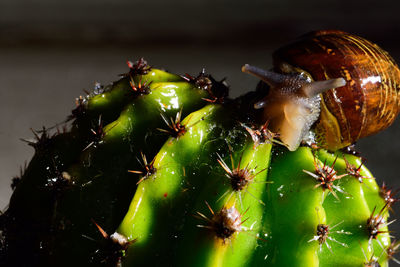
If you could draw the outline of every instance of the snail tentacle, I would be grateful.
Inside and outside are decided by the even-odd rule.
[[[303,86],[303,92],[304,92],[306,96],[311,97],[321,94],[330,89],[341,87],[346,85],[346,83],[345,79],[341,78],[335,78],[337,79],[332,79],[321,81],[315,81],[310,83]]]
[[[257,77],[272,87],[275,87],[285,81],[287,75],[283,75],[278,73],[265,70],[262,69],[248,64],[245,64],[242,68],[242,72],[247,73],[253,75]]]

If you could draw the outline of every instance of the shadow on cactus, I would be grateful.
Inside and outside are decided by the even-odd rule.
[[[345,148],[355,142],[352,131],[338,123],[328,96],[332,90],[340,94],[357,79],[326,70],[326,81],[313,75],[311,67],[302,71],[292,57],[308,53],[289,52],[278,50],[288,62],[277,64],[283,68],[271,73],[246,64],[242,70],[260,76],[264,82],[254,91],[235,99],[228,98],[228,86],[224,80],[218,81],[203,70],[197,77],[189,75],[179,76],[152,67],[143,59],[128,63],[129,71],[119,80],[108,86],[97,85],[93,91],[76,99],[77,106],[67,120],[65,129],[52,134],[45,130],[34,132],[36,140],[28,142],[35,148],[35,154],[20,176],[12,179],[14,191],[8,208],[0,217],[1,242],[0,261],[7,266],[66,266],[70,265],[145,266],[387,266],[389,259],[399,263],[395,256],[400,244],[392,240],[388,227],[393,222],[388,215],[397,200],[396,192],[384,184],[380,189],[375,178],[364,165],[364,160]],[[340,32],[315,32],[313,42],[324,43],[327,50],[332,44],[332,38],[353,40],[354,36]],[[310,36],[304,36],[297,45],[301,48]],[[338,110],[352,108],[345,100]],[[338,132],[351,137],[337,140]],[[309,61],[318,60],[312,54]],[[369,135],[361,132],[358,137]]]

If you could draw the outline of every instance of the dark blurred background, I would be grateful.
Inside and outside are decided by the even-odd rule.
[[[226,78],[232,89],[231,96],[236,96],[253,89],[258,81],[240,72],[240,68],[245,62],[269,68],[271,64],[271,52],[281,45],[308,31],[319,29],[339,29],[360,35],[377,43],[388,51],[400,63],[400,2],[396,0],[350,0],[346,1],[328,0],[314,0],[292,1],[288,0],[246,1],[199,1],[160,0],[144,1],[112,0],[16,0],[0,0],[0,191],[0,208],[5,207],[11,194],[10,179],[19,173],[19,168],[33,155],[33,149],[22,142],[19,138],[33,138],[30,128],[39,129],[44,125],[49,127],[64,120],[74,106],[74,98],[82,94],[84,89],[91,89],[96,81],[105,84],[117,79],[119,74],[127,71],[126,61],[145,57],[151,65],[164,68],[179,74],[196,74],[204,67],[218,79]],[[399,118],[389,130],[359,142],[358,148],[367,159],[367,164],[376,176],[380,184],[384,181],[395,189],[400,187],[399,167],[400,163],[400,123]]]

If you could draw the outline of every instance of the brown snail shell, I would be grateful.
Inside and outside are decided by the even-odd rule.
[[[400,70],[388,53],[375,44],[361,37],[340,31],[332,30],[328,31],[318,31],[307,34],[290,44],[280,48],[273,54],[274,70],[279,73],[302,77],[312,84],[316,81],[337,81],[329,90],[321,90],[321,100],[316,109],[320,114],[312,127],[317,143],[321,146],[333,151],[350,145],[359,139],[376,133],[386,128],[392,124],[400,110]],[[289,138],[288,146],[290,150],[296,149],[301,140],[305,139],[304,128],[308,127],[304,126],[300,139],[294,141]],[[256,108],[268,102],[275,102],[268,97],[255,105]],[[333,78],[343,77],[346,82],[344,86],[338,79]],[[289,98],[297,99],[299,97],[288,97],[288,103],[294,101]],[[266,114],[266,120],[270,119],[270,115]],[[246,72],[255,73],[244,68]],[[282,129],[271,129],[280,132]],[[304,89],[299,89],[302,93]]]

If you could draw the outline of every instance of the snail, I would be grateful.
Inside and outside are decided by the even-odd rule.
[[[389,54],[377,45],[361,37],[337,30],[315,31],[302,36],[291,44],[279,48],[273,55],[274,71],[266,71],[247,64],[242,67],[242,71],[256,76],[269,86],[268,94],[265,98],[254,104],[254,108],[263,110],[263,121],[269,121],[269,129],[280,134],[281,141],[286,144],[289,150],[296,150],[302,141],[316,142],[320,146],[332,151],[351,145],[359,139],[376,133],[386,128],[392,124],[400,110],[400,70]]]

